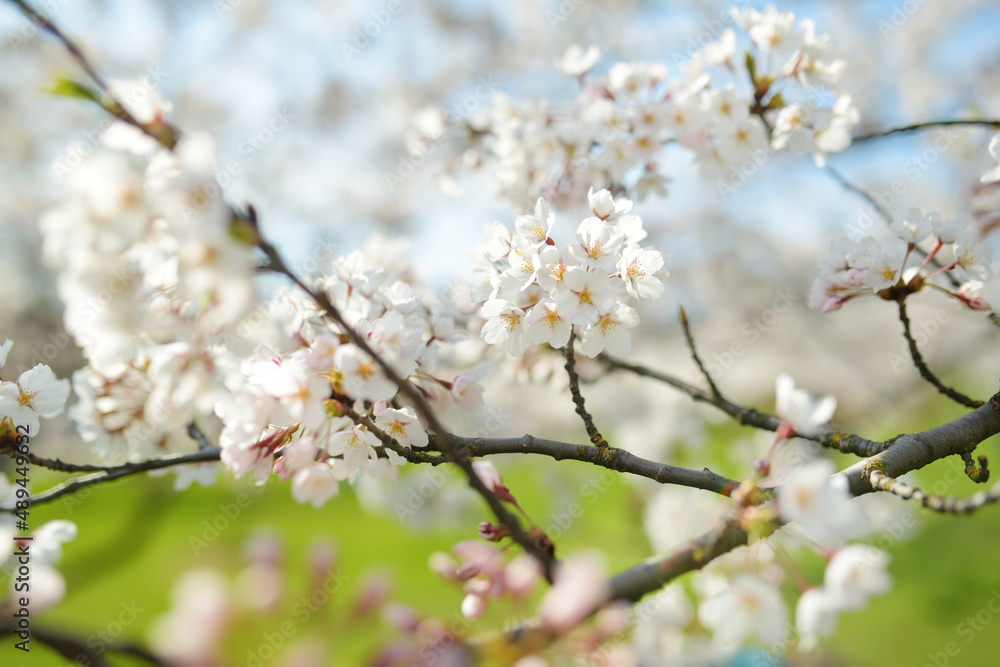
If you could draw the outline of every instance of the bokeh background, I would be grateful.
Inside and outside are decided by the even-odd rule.
[[[554,108],[571,100],[577,86],[552,65],[570,44],[597,44],[603,52],[598,71],[619,60],[656,60],[673,68],[702,40],[718,38],[725,2],[408,2],[368,41],[354,42],[387,3],[283,0],[130,1],[48,0],[42,7],[81,44],[109,77],[151,77],[174,108],[169,120],[185,130],[205,130],[215,138],[220,163],[236,159],[241,169],[225,187],[230,203],[254,202],[267,234],[296,262],[328,247],[346,255],[376,232],[408,242],[407,254],[419,276],[445,296],[472,268],[471,252],[486,223],[520,213],[490,193],[488,172],[444,180],[449,146],[436,147],[397,185],[386,180],[408,158],[415,115],[430,105],[471,115],[488,104],[482,85],[518,100],[545,97]],[[66,599],[33,622],[93,640],[147,642],[157,621],[171,608],[172,586],[191,569],[213,569],[233,602],[232,621],[226,648],[232,664],[248,664],[253,653],[265,664],[358,664],[390,635],[368,603],[382,594],[443,619],[455,619],[461,592],[427,569],[428,555],[474,535],[484,507],[452,476],[410,515],[393,510],[429,477],[416,469],[397,490],[359,488],[317,510],[296,505],[283,484],[257,489],[231,481],[174,493],[169,479],[138,476],[32,511],[33,523],[67,517],[81,528],[60,566],[67,580]],[[720,367],[718,382],[733,399],[770,410],[776,373],[791,372],[805,387],[838,396],[837,426],[877,439],[930,427],[962,413],[921,382],[906,358],[893,306],[865,298],[827,316],[805,308],[809,285],[830,242],[863,217],[866,206],[803,156],[775,154],[728,199],[692,165],[690,152],[666,147],[660,165],[671,178],[667,195],[638,205],[653,243],[668,254],[667,296],[646,306],[634,358],[697,380],[676,325],[676,305],[685,305],[706,360]],[[0,226],[4,271],[0,286],[0,337],[16,340],[9,366],[26,365],[49,342],[59,349],[46,360],[64,378],[85,362],[65,338],[53,280],[41,263],[37,216],[60,196],[51,165],[71,141],[87,140],[104,120],[98,109],[42,92],[56,74],[77,72],[67,55],[6,2],[0,2]],[[814,19],[848,63],[849,83],[863,117],[859,133],[931,119],[1000,116],[1000,7],[986,0],[859,2],[782,2],[778,8]],[[990,664],[1000,648],[1000,624],[982,624],[1000,581],[993,555],[1000,546],[1000,513],[990,507],[973,517],[943,518],[914,511],[919,525],[889,546],[895,590],[860,612],[842,615],[837,632],[814,654],[788,656],[793,664],[926,664],[952,640],[962,649],[947,664]],[[995,194],[976,187],[990,163],[985,129],[957,131],[945,150],[934,148],[935,133],[897,135],[859,145],[829,160],[853,182],[873,192],[895,192],[887,208],[899,216],[912,205],[983,225],[998,208]],[[599,424],[639,454],[740,476],[762,446],[762,440],[659,386],[587,370],[596,381],[584,387]],[[562,552],[597,546],[617,571],[654,552],[643,523],[648,486],[631,480],[607,480],[585,465],[505,457],[498,461],[506,481],[539,525],[549,527],[593,484],[602,484],[600,495],[559,539]],[[531,433],[584,441],[560,381],[558,359],[531,358],[514,365],[497,356],[486,381],[497,436]],[[914,324],[943,321],[924,346],[925,359],[948,381],[974,397],[993,394],[1000,372],[995,326],[937,295],[927,293],[911,305]],[[64,417],[48,426],[39,451],[72,459],[79,440]],[[36,643],[28,659],[3,642],[0,664],[69,664]],[[793,307],[749,338],[744,325],[761,319],[780,294],[790,295]],[[290,120],[261,150],[246,147],[277,114]],[[330,591],[328,602],[304,619],[292,609],[319,588]],[[960,465],[952,460],[919,472],[913,479],[929,485]],[[966,643],[957,626],[978,614],[983,630]],[[272,657],[263,658],[277,625],[293,623]],[[36,470],[31,481],[40,490],[58,482],[59,475]],[[511,610],[493,610],[480,627],[498,627]],[[948,493],[970,495],[971,482],[948,483]],[[818,581],[822,563],[804,562],[804,571]],[[724,353],[736,341],[746,352],[730,360]],[[560,214],[556,225],[575,228],[573,215]],[[344,575],[328,586],[317,570]],[[980,452],[998,453],[993,439]]]

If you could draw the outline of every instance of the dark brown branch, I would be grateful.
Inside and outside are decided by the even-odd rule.
[[[941,393],[960,404],[974,409],[983,405],[983,401],[971,398],[943,384],[931,371],[923,359],[911,331],[911,325],[906,308],[905,299],[901,298],[897,300],[900,320],[903,326],[903,334],[908,344],[912,359],[921,377],[931,384]]]
[[[586,409],[584,400],[579,385],[579,377],[575,370],[575,355],[574,351],[575,333],[571,331],[569,339],[564,347],[565,367],[569,380],[569,387],[575,407],[575,411],[581,418],[591,442],[596,446],[605,448],[609,446],[594,424],[593,419]]]
[[[748,534],[733,520],[728,520],[722,525],[721,530],[714,529],[666,557],[656,557],[634,566],[612,577],[610,600],[618,600],[637,601],[647,594],[660,588],[679,576],[688,572],[700,569],[716,558],[740,546],[747,544]]]
[[[870,478],[873,471],[894,478],[938,460],[973,450],[984,440],[1000,432],[1000,394],[996,394],[984,405],[950,422],[923,432],[898,436],[892,446],[871,458],[859,462],[837,474],[846,477],[851,494],[857,496],[874,491]],[[721,527],[709,531],[686,547],[666,555],[653,558],[627,569],[611,579],[611,593],[609,600],[620,599],[635,601],[665,585],[682,574],[702,567],[715,558],[747,543],[748,535],[734,520],[727,520]],[[975,494],[967,503],[983,505],[993,501],[993,495],[1000,499],[1000,489],[995,488],[988,493]]]
[[[994,396],[982,406],[952,421],[923,432],[898,436],[891,447],[867,460],[856,463],[840,473],[847,478],[850,491],[854,496],[873,491],[867,479],[866,467],[878,470],[889,477],[898,478],[907,472],[921,468],[937,460],[974,451],[979,443],[1000,432],[1000,394]]]
[[[209,449],[214,446],[210,443],[209,443],[206,437],[196,423],[192,421],[188,426],[187,431],[189,436],[198,443],[200,450]]]
[[[697,352],[687,317],[682,305],[679,309],[679,319],[681,323],[684,335],[692,357],[694,361],[709,385],[713,397],[722,398],[722,396],[709,372],[707,370]]]
[[[108,651],[132,656],[152,665],[165,667],[167,663],[143,647],[130,642],[102,644],[104,651],[98,651],[90,647],[85,639],[74,637],[43,628],[31,628],[31,637],[39,643],[49,647],[74,664],[84,664],[94,667],[113,667],[112,663],[105,658]],[[0,626],[0,636],[17,632],[15,628],[8,626]]]
[[[1000,128],[1000,120],[971,120],[955,120],[933,121],[918,123],[906,126],[860,135],[852,138],[853,143],[889,136],[894,134],[927,129],[938,127],[959,126],[987,127]]]
[[[696,401],[710,404],[726,413],[741,424],[774,432],[782,423],[773,415],[740,406],[720,396],[715,396],[678,378],[638,365],[625,362],[602,354],[599,358],[609,367],[632,372],[636,374],[663,382],[686,394]],[[883,442],[871,441],[854,434],[820,429],[811,435],[795,433],[794,436],[813,441],[825,447],[864,457],[871,456],[885,450],[893,443],[893,439]]]
[[[715,473],[706,468],[701,470],[688,469],[655,462],[639,457],[624,449],[575,444],[544,439],[528,435],[517,438],[466,438],[455,434],[455,442],[471,456],[479,457],[489,455],[519,453],[544,455],[557,460],[571,460],[589,463],[618,472],[623,472],[651,479],[663,484],[673,484],[706,490],[728,496],[741,483]]]
[[[38,459],[40,466],[44,462],[50,464],[45,466],[59,471],[72,472],[97,469],[99,472],[69,480],[31,498],[31,506],[47,503],[86,487],[148,471],[166,468],[185,464],[218,461],[221,450],[215,447],[190,453],[180,454],[112,467],[84,466],[64,463],[58,460]],[[16,508],[0,507],[0,512],[13,512]]]

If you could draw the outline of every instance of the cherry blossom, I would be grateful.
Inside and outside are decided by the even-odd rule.
[[[561,71],[568,75],[580,77],[587,73],[597,62],[600,58],[600,51],[598,47],[593,45],[586,48],[576,45],[570,45],[561,58],[556,61],[556,67]]]
[[[342,456],[343,460],[346,465],[346,474],[353,476],[363,469],[367,461],[375,461],[378,457],[375,447],[380,447],[381,443],[375,435],[360,425],[355,425],[352,429],[335,433],[330,438],[326,450],[333,456]]]
[[[1000,162],[1000,134],[997,134],[992,137],[988,146],[988,150],[993,159]],[[980,181],[983,183],[991,183],[1000,181],[1000,165],[997,165],[981,177]]]
[[[415,411],[409,407],[405,407],[398,409],[386,407],[380,410],[376,406],[376,426],[405,447],[425,447],[428,442],[428,435],[419,422]]]
[[[963,280],[977,280],[984,281],[989,279],[992,275],[991,263],[993,254],[993,250],[988,244],[977,242],[976,233],[972,230],[967,230],[960,235],[955,243],[955,260],[958,272]]]
[[[798,601],[796,609],[796,629],[799,634],[799,649],[808,652],[815,648],[820,637],[831,635],[836,625],[838,607],[825,588],[810,588],[801,595]]]
[[[598,314],[596,322],[592,323],[584,330],[581,340],[581,348],[588,357],[594,357],[605,350],[614,355],[622,356],[631,353],[631,336],[628,330],[638,325],[639,318],[636,310],[624,304],[618,304],[613,311]]]
[[[662,269],[665,261],[662,253],[656,250],[644,249],[634,244],[630,244],[624,250],[618,262],[618,271],[624,282],[628,293],[636,299],[643,298],[655,299],[661,296],[665,289],[662,282],[654,275]]]
[[[483,338],[487,343],[494,344],[505,342],[509,353],[514,356],[520,356],[524,351],[527,342],[524,326],[525,312],[508,301],[501,299],[493,299],[485,304],[482,308],[481,314],[489,320],[483,325],[482,334]]]
[[[562,348],[568,341],[573,327],[567,317],[560,314],[558,304],[551,301],[545,301],[537,304],[529,310],[524,320],[526,339],[528,343],[537,344],[547,343],[555,348]]]
[[[318,508],[339,494],[339,482],[332,463],[327,461],[316,461],[296,472],[292,480],[292,496],[299,503],[309,503]]]
[[[858,505],[852,503],[844,476],[833,476],[834,468],[831,462],[824,460],[817,460],[795,468],[789,474],[785,483],[778,487],[778,504],[781,516],[785,521],[796,522],[795,526],[813,541],[830,548],[840,548],[849,539],[863,534],[867,527],[865,515]]]
[[[777,589],[759,577],[753,575],[743,574],[734,578],[726,588],[702,601],[698,608],[698,619],[704,626],[712,631],[717,641],[724,646],[738,647],[745,639],[756,638],[767,645],[780,641],[785,631],[787,609]]]
[[[597,553],[585,552],[566,559],[561,563],[555,574],[555,583],[542,600],[539,607],[539,616],[543,625],[553,633],[563,634],[574,627],[593,612],[600,603],[608,598],[609,588],[603,556]]]
[[[868,545],[850,545],[838,551],[828,564],[823,584],[839,609],[848,610],[862,608],[870,597],[886,593],[891,585],[891,579],[887,572],[888,556],[884,551]]]
[[[596,320],[599,313],[612,309],[617,301],[612,289],[609,275],[600,271],[586,271],[578,267],[571,267],[564,272],[562,289],[557,293],[556,306],[561,316],[566,317],[572,324],[588,324]]]
[[[833,396],[827,396],[817,399],[806,391],[795,387],[794,381],[788,374],[781,374],[776,379],[776,405],[775,412],[779,419],[788,424],[797,432],[806,435],[814,434],[817,430],[831,419],[836,409],[837,402]]]
[[[69,395],[70,383],[66,379],[59,380],[48,366],[41,363],[19,375],[17,382],[3,382],[0,386],[0,417],[9,419],[14,425],[27,427],[30,436],[38,435],[39,427],[39,418],[52,418],[61,412]],[[10,346],[5,343],[5,347],[9,350]]]

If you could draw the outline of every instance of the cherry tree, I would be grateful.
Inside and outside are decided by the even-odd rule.
[[[56,76],[49,91],[108,118],[90,151],[73,144],[56,161],[62,200],[40,215],[41,259],[52,274],[65,326],[85,361],[62,379],[44,362],[16,373],[5,367],[10,351],[31,343],[12,337],[0,345],[0,450],[16,462],[12,479],[0,478],[9,590],[3,627],[19,651],[47,646],[79,664],[112,664],[83,639],[34,625],[35,614],[60,602],[66,586],[56,566],[78,529],[64,518],[29,529],[28,510],[131,475],[172,473],[176,492],[229,477],[286,489],[305,513],[357,488],[397,489],[444,466],[477,496],[481,515],[465,540],[431,558],[427,574],[462,595],[457,624],[391,601],[375,583],[364,589],[356,613],[378,613],[393,637],[378,647],[371,664],[608,664],[721,663],[748,645],[765,665],[820,649],[839,621],[893,590],[889,553],[877,538],[910,509],[953,515],[977,512],[1000,499],[1000,485],[978,490],[991,476],[981,443],[1000,431],[1000,395],[979,391],[997,380],[985,352],[966,391],[927,361],[944,322],[910,315],[930,302],[949,306],[944,316],[993,335],[1000,321],[989,302],[1000,151],[999,120],[968,114],[875,128],[864,120],[864,87],[851,88],[852,58],[820,24],[773,6],[727,8],[712,35],[673,61],[607,61],[596,44],[572,44],[550,66],[571,92],[554,100],[493,90],[468,114],[433,105],[408,110],[407,146],[433,173],[442,195],[481,182],[511,214],[483,227],[478,246],[461,250],[474,263],[444,294],[423,283],[399,246],[381,233],[307,271],[296,266],[250,193],[233,198],[211,134],[182,126],[148,78],[107,79],[51,12],[16,0],[11,3],[75,63],[77,74]],[[719,200],[728,200],[758,171],[814,169],[865,208],[843,235],[825,234],[830,253],[817,263],[801,304],[760,275],[737,277],[778,294],[771,308],[738,329],[742,338],[715,348],[720,328],[691,268],[704,254],[658,224],[647,203],[672,199],[678,154]],[[608,545],[597,534],[587,550],[568,550],[493,461],[503,454],[579,462],[636,482],[653,556],[615,572],[608,567]],[[831,326],[844,336],[887,309],[899,320],[904,377],[874,369],[841,385],[753,368],[747,382],[725,374],[782,313],[796,310],[819,337]],[[911,136],[943,130],[963,133],[969,143],[971,217],[888,200],[835,168],[835,158],[899,133]],[[155,623],[147,646],[107,646],[153,664],[221,665],[232,599],[219,572],[191,571],[174,584],[173,607]],[[928,430],[892,414],[899,435],[865,437],[856,406],[843,422],[837,410],[868,382],[881,390],[941,397],[961,410]],[[710,469],[708,452],[656,444],[685,438],[685,427],[725,433],[728,476]],[[948,494],[918,486],[912,471],[959,458],[968,481]],[[78,433],[72,454],[45,455],[43,433],[64,411]],[[264,615],[276,561],[272,544],[253,550],[263,601],[247,608]],[[68,480],[45,490],[26,483],[36,467],[69,474]],[[391,3],[372,15],[373,38],[403,9]],[[503,399],[518,424],[482,427]],[[824,562],[819,576],[805,576],[795,562],[810,553]],[[475,624],[496,607],[511,611],[503,628]],[[341,50],[349,61],[366,48],[360,36]],[[394,193],[407,174],[386,170],[384,183]],[[30,562],[32,587],[17,588],[19,567]],[[556,26],[576,11],[562,6],[545,19]],[[650,414],[636,427],[627,427],[636,406]],[[721,288],[737,309],[740,291]]]

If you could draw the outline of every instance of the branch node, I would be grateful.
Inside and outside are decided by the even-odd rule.
[[[976,462],[973,458],[971,452],[965,452],[960,455],[965,465],[965,473],[974,483],[986,483],[989,479],[990,475],[988,467],[988,460],[986,456],[982,455],[978,457],[979,466],[977,467]]]

